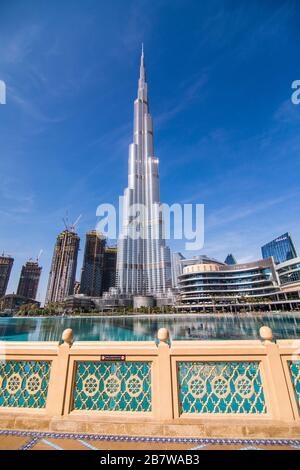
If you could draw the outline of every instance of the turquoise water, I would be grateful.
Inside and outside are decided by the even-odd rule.
[[[291,339],[300,338],[300,314],[292,313],[254,316],[250,315],[221,315],[217,316],[209,315],[200,315],[196,316],[188,315],[143,316],[87,317],[68,317],[28,318],[20,317],[0,318],[0,340],[13,341],[59,341],[64,328],[73,328],[75,340],[90,341],[130,341],[155,340],[158,328],[165,327],[169,329],[172,339],[185,340],[189,339],[193,340],[200,339],[204,340],[223,339],[257,339],[259,329],[263,324],[271,327],[276,339]]]

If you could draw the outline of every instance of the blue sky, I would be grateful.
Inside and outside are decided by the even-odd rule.
[[[299,18],[300,6],[298,1],[251,1],[131,0],[33,1],[1,0],[0,78],[7,84],[7,104],[0,106],[1,177],[0,190],[0,249],[14,256],[15,262],[8,291],[16,290],[21,265],[30,257],[35,257],[41,248],[43,271],[38,298],[43,301],[56,234],[63,229],[62,217],[68,212],[71,220],[83,214],[78,231],[82,239],[78,270],[79,279],[85,232],[96,225],[96,206],[102,202],[115,203],[127,184],[128,145],[132,139],[132,110],[136,93],[141,43],[144,41],[151,110],[154,119],[156,156],[160,158],[161,199],[166,203],[181,202],[205,203],[206,215],[204,253],[223,259],[231,251],[241,262],[259,258],[261,245],[285,231],[291,232],[300,249],[299,211],[300,207],[300,107],[291,104],[291,83],[300,77],[299,57],[300,45]],[[184,245],[177,242],[170,245],[173,249],[182,250]]]

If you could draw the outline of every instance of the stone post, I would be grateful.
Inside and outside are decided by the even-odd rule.
[[[58,355],[56,359],[53,363],[51,369],[49,387],[46,410],[48,415],[59,416],[64,414],[65,395],[67,383],[69,363],[69,351],[73,342],[73,330],[69,328],[64,330],[62,336],[63,343],[58,347]]]
[[[172,388],[171,365],[170,348],[168,343],[169,337],[169,331],[165,328],[161,328],[158,332],[157,336],[159,340],[158,349],[158,396],[159,398],[158,409],[159,407],[158,414],[160,421],[173,420],[173,405]]]
[[[266,348],[267,359],[270,381],[268,387],[271,398],[271,405],[274,418],[283,421],[294,421],[293,411],[291,405],[289,393],[286,382],[283,366],[280,355],[279,349],[276,343],[272,341],[273,339],[273,333],[270,327],[264,326],[260,328],[260,335]]]

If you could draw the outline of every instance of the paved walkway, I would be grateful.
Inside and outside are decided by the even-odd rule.
[[[2,430],[0,433],[0,450],[194,450],[300,450],[300,440],[284,439],[213,439],[150,437],[109,436],[82,434],[20,431],[10,431]]]

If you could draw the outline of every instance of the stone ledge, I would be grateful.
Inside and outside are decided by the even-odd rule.
[[[114,417],[103,419],[99,419],[99,417],[81,417],[77,416],[59,417],[52,417],[32,415],[28,414],[1,413],[0,418],[0,429],[15,430],[45,431],[64,432],[109,435],[179,437],[220,438],[300,438],[300,423],[290,423],[267,420],[239,420],[232,418],[205,420],[200,419],[196,422],[192,420],[165,422],[149,421],[144,421],[133,418],[127,419]]]

